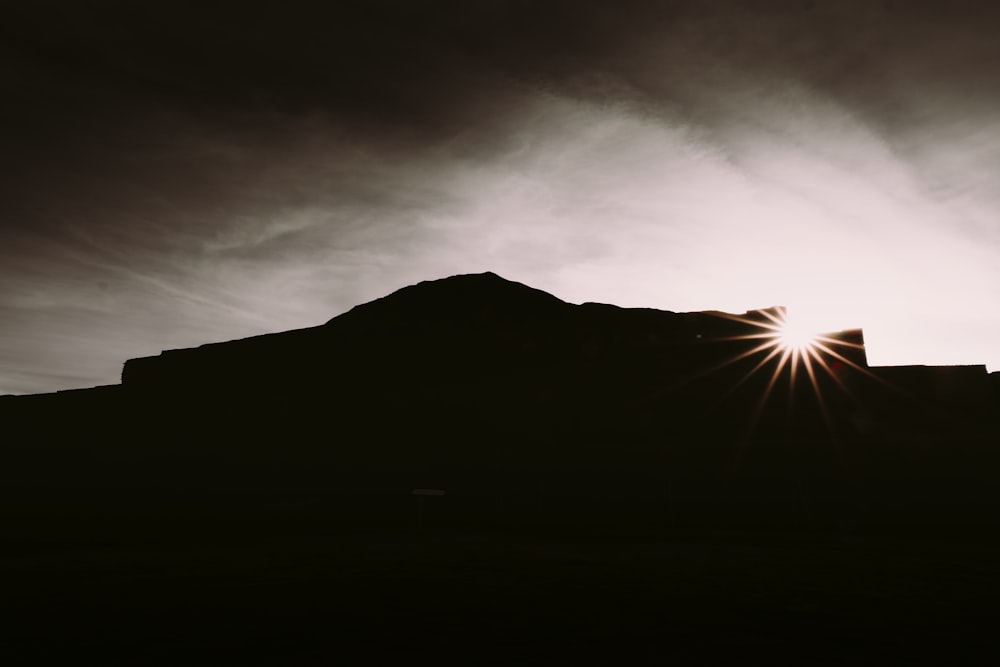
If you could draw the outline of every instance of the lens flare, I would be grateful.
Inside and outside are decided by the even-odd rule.
[[[815,331],[806,322],[787,317],[779,326],[777,332],[778,345],[782,348],[804,353],[814,348],[819,340],[819,333]]]
[[[755,364],[742,375],[719,401],[724,401],[752,378],[760,373],[769,376],[759,396],[748,425],[751,429],[780,384],[784,382],[792,392],[802,383],[811,388],[824,419],[830,427],[824,387],[851,395],[847,376],[855,373],[866,376],[875,381],[881,381],[867,369],[863,343],[844,336],[846,332],[825,334],[821,332],[830,328],[824,320],[799,314],[790,314],[784,307],[747,312],[744,316],[719,313],[715,315],[745,326],[746,333],[724,337],[719,340],[746,341],[750,345],[718,365],[706,370],[703,375],[710,375],[730,365],[756,359]]]

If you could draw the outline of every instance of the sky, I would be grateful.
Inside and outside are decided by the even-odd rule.
[[[983,364],[1000,371],[1000,7],[992,2],[710,0],[346,2],[31,1],[7,7],[0,31],[0,353],[0,393],[35,393],[118,382],[124,360],[178,348],[321,324],[339,313],[418,281],[489,270],[576,303],[592,301],[679,311],[754,309],[782,304],[823,331],[864,327],[870,364]]]

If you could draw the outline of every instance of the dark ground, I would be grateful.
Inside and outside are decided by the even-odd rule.
[[[479,534],[444,535],[425,530],[423,534],[314,536],[272,534],[268,539],[206,533],[183,542],[172,536],[145,535],[132,541],[69,540],[5,545],[0,562],[6,611],[14,613],[4,629],[7,664],[246,665],[476,664],[772,665],[996,664],[995,606],[1000,586],[1000,545],[896,538],[720,533],[642,541]]]

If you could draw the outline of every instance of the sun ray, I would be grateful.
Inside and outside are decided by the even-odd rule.
[[[766,366],[774,357],[782,353],[782,350],[776,345],[770,343],[767,347],[772,348],[770,353],[762,359],[751,369],[746,373],[733,385],[715,402],[715,406],[719,405],[723,402],[760,370]],[[744,358],[749,355],[740,355]]]
[[[775,343],[771,343],[773,350],[754,370],[761,368],[775,356],[781,355],[770,377],[767,385],[755,404],[745,426],[744,438],[749,439],[759,420],[765,406],[768,402],[776,384],[780,377],[785,366],[788,362],[790,353],[788,349],[783,349]],[[733,452],[730,464],[731,471],[737,469],[748,442],[741,440]]]
[[[786,436],[791,436],[798,428],[796,400],[804,396],[801,387],[807,386],[806,394],[816,401],[815,407],[825,432],[836,448],[837,431],[829,389],[848,397],[852,403],[858,402],[852,386],[844,376],[845,369],[881,381],[883,380],[868,370],[865,361],[857,362],[852,351],[865,351],[864,345],[834,334],[825,334],[810,328],[808,319],[794,319],[781,309],[774,312],[763,310],[742,316],[722,315],[726,319],[743,325],[751,329],[744,333],[717,337],[716,341],[745,341],[756,343],[698,376],[715,373],[740,361],[754,359],[753,366],[736,379],[713,404],[715,408],[731,399],[733,394],[747,386],[749,380],[768,369],[766,384],[760,389],[744,419],[744,434],[732,453],[731,465],[736,468],[751,444],[765,414],[766,405],[773,403],[778,386],[787,384],[787,394],[782,393],[786,416]],[[842,458],[843,454],[838,448],[838,456]]]
[[[865,346],[862,344],[832,338],[826,335],[821,334],[814,337],[817,344],[823,342],[841,347],[849,348],[859,350],[866,350]]]
[[[753,311],[741,316],[721,313],[712,314],[740,325],[742,330],[723,332],[706,340],[712,343],[736,343],[737,349],[720,362],[663,385],[643,402],[648,403],[663,395],[680,391],[742,362],[739,374],[733,376],[705,407],[705,417],[714,414],[739,391],[749,400],[735,402],[735,406],[744,405],[747,411],[741,411],[742,436],[732,454],[731,463],[737,468],[746,448],[760,437],[792,438],[805,423],[796,414],[808,416],[800,410],[816,410],[828,437],[837,441],[837,427],[832,411],[836,403],[831,402],[830,389],[856,403],[853,384],[847,381],[845,370],[885,383],[883,379],[872,373],[853,350],[864,352],[864,345],[836,334],[828,334],[810,329],[808,319],[795,319],[780,309]],[[785,414],[785,429],[772,419],[780,417],[766,409],[775,402],[780,382],[780,398]],[[758,384],[749,382],[763,373],[765,378]],[[805,398],[810,405],[797,406],[797,400]]]
[[[698,380],[718,372],[737,362],[765,351],[775,346],[772,338],[768,336],[769,342],[761,344],[727,359],[720,363],[691,375],[687,375],[672,384],[663,387],[652,394],[649,400],[653,400],[664,393],[669,393],[677,390]],[[715,340],[727,340],[723,338],[712,339]]]
[[[824,358],[816,352],[814,356],[816,362],[837,385],[843,392],[854,398],[852,393],[847,385],[844,383],[842,378],[838,375]]]
[[[872,379],[881,383],[888,385],[886,381],[873,373],[868,369],[863,367],[834,350],[825,343],[817,341],[815,346],[826,353],[855,370],[860,372]],[[834,342],[839,345],[840,341]]]
[[[828,429],[832,432],[832,424],[826,403],[826,400],[821,391],[812,362],[814,357],[818,362],[822,363],[822,360],[814,349],[809,349],[803,356],[803,364],[808,376],[822,414],[825,423]]]
[[[816,366],[822,367],[826,375],[833,379],[839,389],[846,392],[848,387],[829,365],[823,354],[830,354],[840,361],[850,362],[846,357],[832,350],[832,346],[842,346],[857,349],[864,349],[862,345],[838,339],[812,331],[800,321],[793,320],[785,312],[781,318],[767,311],[758,311],[767,321],[751,320],[747,317],[731,318],[757,327],[761,332],[740,337],[750,339],[766,338],[768,342],[753,349],[771,351],[762,359],[726,393],[726,398],[780,354],[772,370],[771,378],[750,415],[749,429],[753,430],[761,415],[764,407],[771,398],[778,382],[788,367],[788,388],[787,409],[789,418],[795,409],[794,401],[803,369],[828,429],[832,428],[827,400],[823,393]],[[858,365],[851,362],[850,365],[860,369]]]
[[[762,397],[762,404],[768,400],[786,365],[789,365],[789,361],[792,355],[792,350],[786,348],[781,350],[781,358],[780,358],[777,366],[772,373],[772,377]]]
[[[787,320],[784,320],[774,315],[768,311],[763,310],[759,312],[774,323],[775,328],[779,329],[784,326]]]
[[[791,359],[790,366],[790,388],[794,388],[799,364],[800,350],[798,347],[789,347]]]

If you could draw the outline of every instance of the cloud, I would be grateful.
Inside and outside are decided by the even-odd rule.
[[[864,118],[818,92],[790,85],[781,97],[743,98],[738,117],[716,114],[717,125],[701,127],[644,115],[640,109],[601,106],[555,97],[538,102],[546,111],[533,115],[534,131],[523,129],[516,149],[453,181],[471,203],[454,218],[437,221],[452,239],[463,238],[462,254],[492,266],[508,267],[526,281],[549,288],[565,298],[693,310],[714,307],[736,309],[780,303],[812,311],[811,318],[828,327],[864,326],[869,329],[870,352],[877,363],[997,363],[983,326],[997,321],[995,251],[961,228],[957,214],[924,188],[922,166],[908,161]]]
[[[346,150],[336,124],[290,118],[282,130],[291,139],[313,132],[311,140],[278,150],[238,147],[252,178],[239,177],[213,200],[227,204],[214,210],[201,198],[182,198],[170,207],[150,206],[141,220],[64,229],[62,245],[50,241],[56,274],[72,260],[81,275],[114,283],[114,297],[95,298],[93,285],[51,285],[50,292],[18,292],[53,319],[39,324],[75,334],[83,352],[120,364],[122,352],[185,346],[316,324],[356,304],[425,278],[486,269],[547,289],[571,301],[595,300],[676,310],[743,309],[780,303],[808,309],[828,327],[866,326],[872,360],[881,363],[932,360],[980,362],[989,350],[981,338],[992,331],[993,254],[952,225],[953,212],[923,186],[920,167],[898,155],[888,140],[848,108],[802,84],[774,85],[766,97],[749,93],[735,104],[739,114],[719,112],[701,125],[635,104],[608,105],[542,91],[522,91],[520,113],[486,130],[420,151]],[[111,216],[142,208],[143,196],[128,206],[105,209]],[[478,150],[484,138],[491,150]]]
[[[73,385],[111,382],[127,356],[315,324],[411,282],[461,272],[492,270],[567,298],[681,310],[750,308],[781,303],[810,310],[821,326],[866,326],[871,359],[878,363],[1000,363],[1000,285],[996,182],[1000,165],[991,62],[1000,62],[991,11],[972,13],[964,2],[941,12],[930,4],[907,3],[905,12],[879,3],[783,3],[517,3],[338,3],[340,13],[227,11],[181,3],[141,26],[99,4],[42,14],[25,5],[6,24],[12,99],[34,101],[0,110],[10,174],[0,185],[0,306],[5,309],[0,354],[22,383],[33,358],[42,378],[58,362],[73,367]]]

